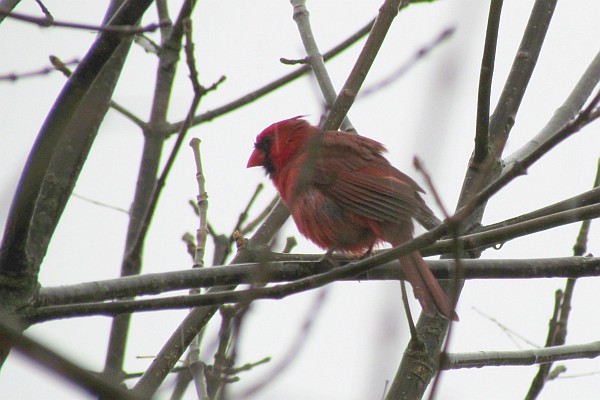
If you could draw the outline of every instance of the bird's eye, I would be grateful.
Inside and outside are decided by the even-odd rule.
[[[269,137],[265,137],[256,142],[254,146],[257,149],[264,150],[262,151],[268,152],[271,146],[272,139]]]

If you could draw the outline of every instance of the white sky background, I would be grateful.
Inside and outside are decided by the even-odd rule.
[[[477,87],[488,8],[488,1],[458,0],[412,6],[397,17],[365,86],[389,74],[449,26],[457,32],[394,84],[355,104],[348,115],[359,132],[387,144],[391,163],[422,182],[411,162],[415,154],[423,160],[447,208],[454,209],[473,144]],[[282,375],[254,399],[361,399],[382,397],[385,380],[392,381],[408,336],[397,283],[332,284],[299,355]],[[280,57],[301,58],[305,54],[287,1],[206,1],[199,2],[193,18],[200,79],[207,87],[224,74],[228,80],[201,102],[201,111],[216,108],[292,70],[278,61]],[[211,224],[220,232],[229,233],[258,182],[268,183],[251,215],[270,201],[275,191],[259,169],[244,169],[256,134],[273,122],[303,113],[316,124],[322,104],[312,78],[303,78],[240,110],[191,130],[187,137],[201,137]],[[511,154],[543,127],[598,51],[600,3],[593,0],[559,1],[542,53],[504,153]],[[564,280],[470,281],[463,292],[458,310],[461,321],[453,329],[451,352],[529,348],[527,343],[515,344],[499,327],[476,312],[475,307],[539,345],[544,343],[556,289],[564,287]],[[40,274],[41,285],[53,286],[117,277],[128,219],[124,214],[72,198],[58,227]],[[558,147],[490,201],[484,222],[496,222],[575,195],[591,188],[600,151],[600,126],[596,122]],[[37,134],[65,80],[58,72],[49,76],[0,84],[0,220],[4,223],[19,174]],[[105,120],[75,189],[77,194],[127,209],[133,197],[142,143],[141,131],[112,110]],[[184,145],[161,198],[145,248],[144,273],[186,269],[192,265],[180,237],[184,231],[193,231],[198,223],[186,202],[197,194],[192,152]],[[256,301],[245,324],[239,364],[272,356],[274,361],[243,374],[235,387],[244,388],[271,371],[286,354],[303,324],[316,294],[308,293],[277,301]],[[58,28],[46,29],[9,19],[0,26],[0,74],[33,70],[46,66],[51,53],[64,61],[83,56],[94,39],[93,32]],[[46,323],[29,329],[27,333],[94,370],[102,370],[110,323],[108,318],[98,317]],[[537,367],[510,367],[445,372],[438,393],[442,399],[483,398],[492,399],[523,398]],[[323,53],[353,33],[375,15],[382,0],[342,1],[309,1],[313,30]],[[0,391],[6,399],[77,399],[90,397],[56,378],[13,352],[0,373]],[[151,361],[135,357],[155,355],[186,312],[141,313],[133,318],[125,370],[142,372]],[[157,58],[134,45],[114,99],[144,119],[149,115]],[[579,223],[506,243],[500,251],[486,250],[485,258],[570,257]],[[521,38],[533,1],[505,0],[491,103],[495,104]],[[576,285],[567,344],[597,341],[599,280],[582,278]],[[44,1],[57,20],[100,24],[107,2]],[[595,398],[600,388],[598,375],[548,382],[542,398]],[[186,113],[193,93],[182,62],[171,103],[170,121],[179,121]],[[363,42],[327,64],[336,88],[341,88]],[[566,362],[567,375],[600,372],[600,360]],[[600,254],[599,226],[592,224],[588,252]],[[16,11],[41,15],[34,1],[23,1]],[[297,252],[318,252],[305,238],[298,237]],[[298,235],[292,222],[286,223],[285,235]],[[143,23],[156,22],[156,12],[148,12]],[[170,392],[162,392],[158,398],[168,398]]]

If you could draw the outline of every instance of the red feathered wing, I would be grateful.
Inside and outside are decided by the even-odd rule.
[[[302,161],[308,164],[309,173],[303,175],[311,182],[303,182],[304,187],[316,187],[327,197],[346,210],[363,218],[378,239],[397,246],[412,239],[412,219],[422,215],[428,216],[432,214],[419,195],[422,190],[412,179],[389,164],[382,154],[385,150],[384,146],[373,140],[364,137],[338,132],[323,132],[316,135],[308,146],[308,156]],[[457,319],[450,301],[418,252],[400,258],[404,275],[413,287],[415,295],[428,315],[434,315],[438,309],[446,318]]]
[[[313,181],[327,196],[353,212],[380,222],[388,222],[396,224],[408,222],[422,212],[431,213],[419,195],[422,190],[412,179],[392,166],[381,154],[386,150],[380,143],[364,137],[337,132],[325,132],[316,138],[318,145],[318,157],[315,156]]]

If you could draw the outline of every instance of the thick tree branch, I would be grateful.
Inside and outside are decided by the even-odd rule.
[[[539,54],[556,4],[556,0],[537,0],[532,11],[510,73],[489,124],[489,144],[491,151],[485,164],[491,167],[483,168],[471,158],[462,187],[455,216],[464,210],[470,212],[460,218],[462,231],[467,231],[481,223],[486,202],[492,194],[481,196],[487,189],[491,189],[494,184],[490,185],[477,196],[475,194],[481,191],[482,182],[496,181],[501,186],[506,185],[496,179],[500,173],[499,163],[503,148],[512,126],[528,82]],[[440,317],[430,319],[422,313],[417,326],[418,332],[425,344],[426,351],[415,350],[415,343],[409,344],[409,349],[404,356],[388,393],[385,399],[421,399],[437,370],[436,361],[444,343],[449,326],[448,322]],[[459,298],[461,287],[453,282],[443,285],[453,298]],[[414,375],[413,371],[419,365],[427,366],[418,377]],[[478,206],[474,206],[473,202],[479,202]],[[476,196],[482,201],[475,200]]]
[[[189,308],[195,306],[216,305],[245,302],[257,299],[277,299],[323,286],[333,282],[327,273],[313,274],[322,264],[318,261],[307,262],[281,261],[186,270],[101,281],[54,288],[43,289],[38,307],[30,311],[29,317],[32,322],[65,317],[76,317],[99,314],[108,315],[146,311]],[[584,257],[567,257],[563,258],[488,260],[461,260],[465,279],[522,279],[572,277],[591,277],[600,275],[600,258]],[[130,294],[147,295],[198,287],[231,286],[242,284],[266,283],[291,282],[286,284],[227,292],[220,291],[199,295],[140,300],[105,302]],[[343,269],[358,264],[369,264],[368,259],[338,268],[339,281],[399,280],[405,278],[399,271],[397,259],[370,269],[362,274],[354,275],[348,273]],[[437,279],[448,279],[454,275],[455,264],[453,260],[431,260],[427,262]],[[255,281],[258,275],[262,278],[260,282]]]
[[[67,82],[45,122],[32,149],[18,185],[11,207],[0,251],[0,273],[4,287],[27,291],[32,290],[36,282],[40,263],[46,252],[46,247],[38,248],[36,243],[31,243],[30,236],[34,214],[44,180],[56,149],[78,108],[84,99],[86,94],[106,64],[117,50],[122,40],[121,35],[111,32],[102,32],[95,43]],[[110,25],[129,25],[137,23],[151,2],[147,0],[126,3],[110,21]]]

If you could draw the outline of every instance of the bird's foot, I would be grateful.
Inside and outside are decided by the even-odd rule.
[[[329,249],[318,261],[320,267],[323,271],[327,271],[338,267],[340,262],[333,257],[334,249]]]
[[[373,255],[373,246],[370,246],[360,258],[360,260],[362,260],[368,258]]]

